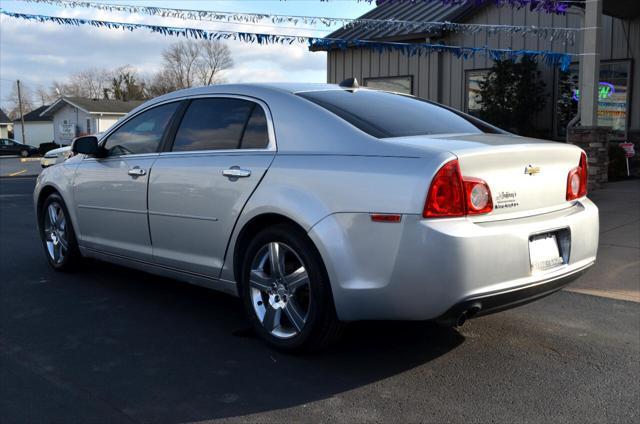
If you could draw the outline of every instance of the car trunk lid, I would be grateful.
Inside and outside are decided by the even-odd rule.
[[[570,203],[566,199],[567,178],[570,170],[579,165],[581,150],[575,146],[565,144],[509,135],[474,134],[431,137],[410,137],[394,140],[414,146],[422,145],[431,150],[447,150],[457,157],[463,177],[480,178],[487,183],[491,191],[494,208],[489,214],[474,216],[473,221],[487,221],[497,219],[507,219],[538,214],[569,207]]]

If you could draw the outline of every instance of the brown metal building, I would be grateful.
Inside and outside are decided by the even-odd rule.
[[[398,51],[380,52],[365,48],[354,47],[345,51],[336,49],[328,51],[327,70],[327,82],[335,83],[354,76],[365,86],[385,88],[408,93],[442,103],[473,114],[479,107],[477,103],[478,82],[485,76],[493,61],[481,55],[466,60],[449,53],[433,53],[411,56]],[[640,55],[640,0],[605,0],[602,21],[600,84],[603,90],[599,103],[598,124],[612,128],[615,139],[640,138],[640,67],[636,62]],[[360,18],[373,19],[513,25],[583,28],[584,9],[576,4],[563,16],[507,7],[496,7],[492,2],[482,7],[466,4],[454,6],[444,5],[440,2],[390,2],[384,3]],[[580,32],[573,46],[557,39],[553,41],[531,35],[515,35],[503,33],[488,34],[485,30],[472,34],[450,32],[430,33],[356,26],[335,31],[326,37],[353,40],[362,40],[439,43],[457,46],[539,50],[572,53],[580,53],[582,44]],[[539,67],[546,85],[547,97],[546,108],[536,116],[536,126],[542,136],[552,139],[565,139],[567,122],[560,118],[555,106],[559,95],[560,70],[541,63]],[[578,79],[578,57],[570,68],[570,75]]]

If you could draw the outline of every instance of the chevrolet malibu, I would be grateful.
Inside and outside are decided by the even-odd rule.
[[[45,169],[39,176],[34,195],[39,230],[48,262],[55,270],[70,270],[84,257],[100,259],[223,291],[240,297],[256,331],[271,345],[286,350],[319,349],[337,338],[345,322],[361,320],[431,320],[459,326],[467,319],[510,308],[550,294],[578,277],[595,262],[598,242],[598,209],[586,196],[588,171],[586,154],[576,146],[515,136],[455,110],[411,96],[359,88],[354,80],[338,85],[259,84],[210,86],[175,92],[144,103],[103,135],[77,138],[73,145],[75,156],[57,166]]]

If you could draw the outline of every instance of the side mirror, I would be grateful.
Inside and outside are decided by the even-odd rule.
[[[84,137],[79,137],[73,140],[72,145],[72,151],[77,154],[85,154],[95,156],[100,156],[101,151],[101,147],[99,146],[97,137],[93,136],[82,136]]]

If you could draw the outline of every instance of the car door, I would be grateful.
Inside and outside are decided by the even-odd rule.
[[[0,139],[0,154],[5,155],[13,154],[10,148],[12,144],[10,140],[6,139]]]
[[[243,207],[267,170],[275,155],[275,141],[269,111],[265,104],[245,98],[228,96],[199,98],[191,100],[180,122],[176,127],[172,145],[157,158],[149,184],[149,219],[154,262],[169,267],[211,277],[218,277],[223,264],[227,244],[236,221]]]
[[[74,197],[79,230],[79,239],[82,246],[88,248],[141,260],[152,261],[151,241],[149,236],[147,198],[148,178],[172,119],[180,105],[178,101],[150,108],[127,120],[108,135],[102,145],[106,152],[104,158],[85,157],[77,168],[74,183]]]

